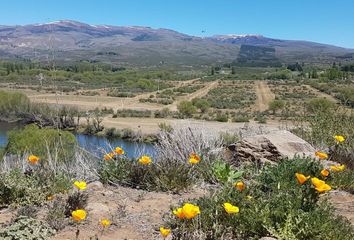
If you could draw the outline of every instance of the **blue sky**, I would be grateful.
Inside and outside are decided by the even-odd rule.
[[[354,49],[354,0],[172,0],[68,0],[12,0],[10,1],[2,1],[0,5],[0,25],[6,25],[36,23],[40,23],[64,19],[76,20],[92,24],[127,25],[149,26],[155,28],[167,28],[192,35],[201,36],[219,34],[260,34],[270,37],[283,39],[306,40],[337,45]]]

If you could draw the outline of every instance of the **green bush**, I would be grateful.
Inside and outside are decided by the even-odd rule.
[[[29,110],[30,102],[28,98],[25,94],[16,92],[7,92],[0,90],[0,117],[7,117],[12,114],[15,114],[27,112]]]
[[[103,183],[113,184],[118,184],[131,187],[150,190],[171,191],[178,192],[185,189],[193,183],[190,172],[190,168],[185,165],[178,162],[174,162],[173,165],[170,165],[155,163],[148,165],[142,165],[138,163],[136,159],[128,159],[125,158],[121,159],[114,159],[104,162],[99,174]]]
[[[62,175],[56,175],[45,169],[41,170],[36,169],[35,171],[30,170],[27,172],[23,172],[19,169],[14,169],[9,172],[0,174],[0,206],[6,206],[10,205],[14,206],[37,205],[44,203],[47,199],[47,197],[56,193],[63,192],[70,188],[71,183],[69,179]]]
[[[185,161],[178,161],[166,159],[154,162],[149,165],[143,165],[139,163],[137,159],[129,159],[125,157],[116,157],[104,162],[100,168],[99,173],[102,182],[108,184],[119,184],[125,186],[136,188],[149,190],[166,191],[179,192],[193,185],[198,181],[216,182],[216,178],[215,173],[212,168],[212,161],[206,161],[202,160],[197,164],[193,165],[189,163],[187,158]]]
[[[228,116],[226,114],[222,113],[217,113],[216,117],[215,118],[216,121],[221,122],[228,122]]]
[[[354,169],[354,155],[353,151],[354,147],[354,126],[354,114],[340,107],[327,111],[317,110],[312,114],[301,119],[299,123],[302,127],[305,123],[309,128],[301,127],[294,131],[302,138],[306,140],[313,145],[323,148],[330,147],[330,158],[347,165],[349,168]],[[336,135],[341,135],[347,139],[340,144],[336,144],[334,137]]]
[[[194,98],[192,101],[193,105],[197,108],[203,113],[207,112],[210,107],[210,103],[207,100],[198,98]]]
[[[171,215],[166,221],[166,225],[172,228],[174,239],[259,239],[263,237],[275,237],[279,239],[319,239],[334,240],[338,239],[349,240],[354,238],[354,229],[347,220],[334,214],[333,209],[324,199],[319,202],[319,195],[313,188],[309,179],[304,185],[300,185],[295,178],[295,172],[318,177],[321,167],[318,162],[307,159],[285,160],[277,165],[268,165],[255,175],[244,174],[246,185],[246,189],[241,192],[232,186],[226,185],[222,189],[192,202],[200,208],[201,213],[196,220],[181,220]],[[227,214],[223,208],[224,202],[228,202],[239,207],[240,212],[236,214]]]
[[[7,153],[18,154],[22,154],[25,152],[29,152],[43,159],[47,159],[48,155],[53,156],[57,156],[60,161],[70,161],[74,156],[74,148],[77,143],[75,136],[71,133],[67,131],[58,130],[54,129],[41,129],[35,125],[28,125],[23,129],[10,131],[8,135],[8,143],[5,149]]]
[[[55,235],[56,231],[49,226],[49,225],[42,221],[24,216],[16,218],[12,224],[0,230],[0,238],[6,240],[18,240],[23,239],[32,240],[36,239],[37,240],[48,240],[51,236]]]
[[[335,106],[335,103],[332,101],[325,98],[314,98],[316,99],[311,99],[307,104],[307,109],[310,113],[314,113],[318,111],[324,111],[322,112],[332,111]]]
[[[269,105],[269,111],[270,109],[273,113],[274,115],[278,110],[282,110],[285,106],[286,102],[285,104],[285,101],[281,100],[274,100],[270,102]]]
[[[193,102],[187,101],[181,101],[178,105],[177,107],[178,111],[186,117],[192,117],[195,112],[196,114],[196,107],[191,103]]]

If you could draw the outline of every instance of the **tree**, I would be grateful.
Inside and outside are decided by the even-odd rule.
[[[235,67],[232,67],[231,72],[232,75],[236,74],[236,70]]]
[[[211,75],[215,75],[215,68],[213,66],[211,69]]]
[[[274,114],[279,110],[283,109],[285,106],[285,101],[281,100],[277,100],[277,99],[269,103],[269,111],[270,109],[273,113]]]
[[[182,101],[178,104],[177,108],[179,112],[183,115],[187,117],[192,117],[192,116],[196,111],[196,107],[191,103],[193,102],[187,101]]]

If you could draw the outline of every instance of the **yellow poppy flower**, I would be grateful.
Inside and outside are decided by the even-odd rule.
[[[239,208],[238,207],[233,205],[230,203],[226,202],[225,204],[224,202],[224,207],[225,211],[229,214],[234,214],[239,212]]]
[[[50,201],[52,201],[54,199],[54,195],[49,195],[48,197],[47,195],[47,200]]]
[[[76,210],[72,212],[72,216],[73,220],[77,221],[78,222],[79,222],[86,219],[86,215],[87,215],[85,210],[81,209],[77,209],[79,210]]]
[[[323,193],[323,192],[331,190],[331,186],[327,184],[324,184],[320,186],[315,188],[319,193]]]
[[[162,227],[160,227],[160,231],[161,235],[165,238],[171,233],[171,229],[166,228]]]
[[[301,183],[301,185],[304,184],[310,177],[311,176],[307,176],[307,177],[304,175],[300,173],[295,173],[297,179],[300,185]]]
[[[37,164],[40,158],[34,155],[30,155],[28,158],[28,161],[33,165]]]
[[[325,181],[319,179],[315,177],[314,176],[311,180],[312,184],[316,187],[323,186],[321,185],[325,184]]]
[[[327,169],[323,169],[320,173],[321,173],[321,175],[325,177],[329,176],[329,171]]]
[[[323,193],[323,192],[331,190],[331,187],[323,181],[315,177],[311,179],[312,183],[315,186],[315,190],[319,192],[319,193]]]
[[[116,147],[115,152],[120,155],[123,155],[125,153],[123,149],[119,147]]]
[[[335,137],[334,137],[337,143],[340,143],[345,141],[345,137],[340,135],[335,135]]]
[[[345,165],[341,164],[343,165],[336,165],[338,166],[334,165],[330,167],[332,171],[339,172],[346,170],[345,169]]]
[[[101,223],[101,225],[105,228],[110,226],[111,222],[107,219],[102,219],[100,223]]]
[[[78,188],[80,190],[85,190],[86,188],[86,182],[82,181],[83,182],[75,181],[74,184],[74,186]]]
[[[241,181],[237,182],[236,182],[234,186],[236,187],[234,188],[236,188],[240,191],[242,192],[245,188],[245,184]]]
[[[192,153],[191,155],[190,153],[189,163],[194,164],[195,164],[199,163],[201,159],[200,156],[199,157],[196,153]]]
[[[173,210],[173,214],[178,218],[180,219],[184,219],[185,218],[182,208],[177,208],[179,209]]]
[[[104,155],[104,160],[109,161],[107,160],[111,160],[114,156],[114,153],[109,153]]]
[[[145,155],[141,157],[138,161],[140,164],[144,165],[148,165],[152,163],[152,161],[150,157]]]
[[[182,208],[182,210],[183,214],[186,219],[191,219],[195,217],[199,214],[200,214],[200,210],[198,206],[188,203],[186,203]]]
[[[328,158],[328,154],[318,151],[314,153],[316,154],[315,155],[321,159],[324,160],[322,159],[327,159]]]

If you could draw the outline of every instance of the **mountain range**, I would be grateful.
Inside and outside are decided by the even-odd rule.
[[[160,64],[177,65],[200,65],[232,62],[236,63],[241,53],[243,57],[251,51],[249,61],[253,62],[252,58],[257,58],[264,48],[267,53],[271,52],[280,63],[287,63],[302,62],[324,64],[338,60],[345,61],[354,61],[354,50],[330,45],[306,41],[272,39],[259,35],[217,35],[209,37],[197,37],[162,28],[154,29],[149,27],[129,26],[92,25],[75,21],[64,20],[42,24],[37,24],[9,26],[0,25],[0,59],[28,59],[42,61],[54,60],[60,62],[82,61],[107,62],[125,65],[156,65]],[[254,48],[245,48],[247,52],[240,53],[241,45],[252,46]],[[255,49],[257,53],[251,52]]]

